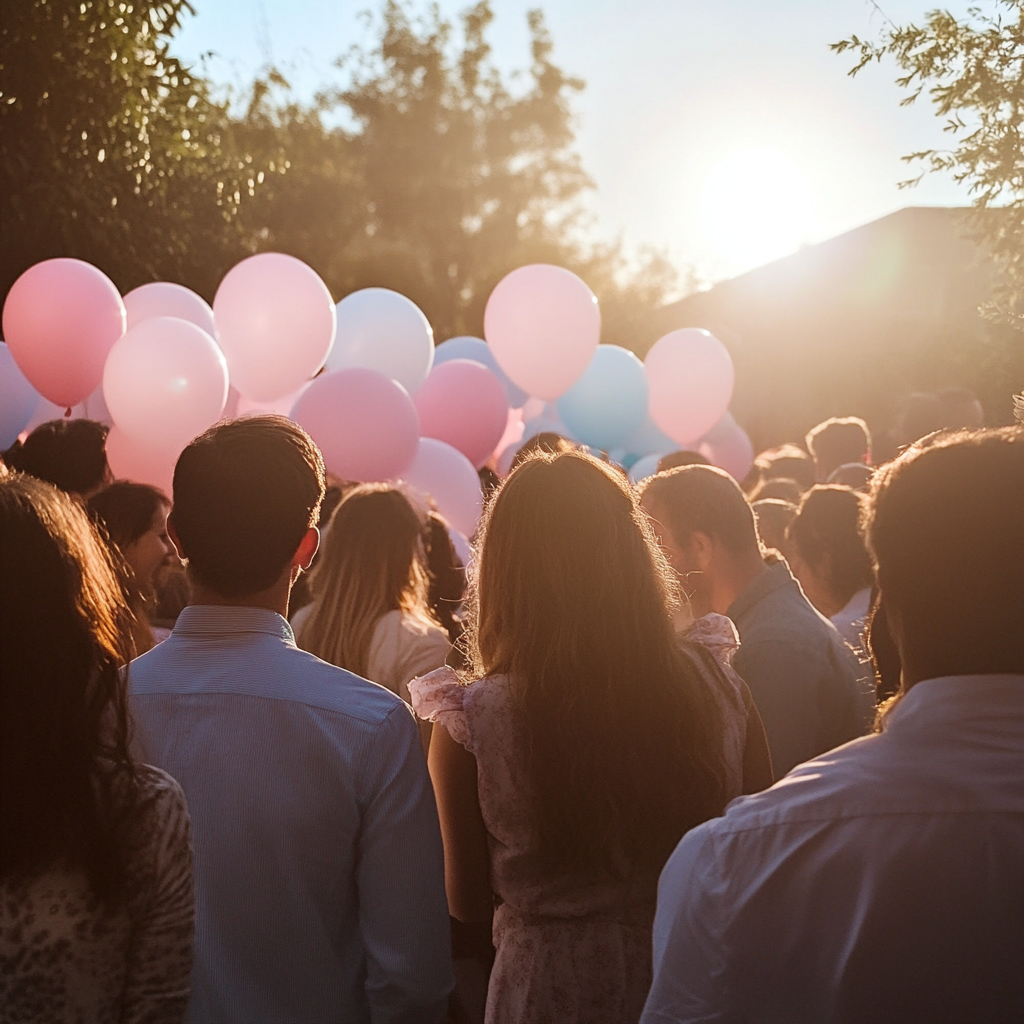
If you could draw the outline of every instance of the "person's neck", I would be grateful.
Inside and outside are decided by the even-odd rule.
[[[727,614],[729,609],[739,595],[752,583],[768,569],[759,553],[748,556],[737,556],[724,560],[715,576],[712,592],[711,609],[720,614]]]
[[[191,581],[191,605],[206,605],[257,608],[269,610],[287,618],[292,580],[290,572],[271,587],[263,591],[239,597],[225,597],[214,590],[195,581]]]

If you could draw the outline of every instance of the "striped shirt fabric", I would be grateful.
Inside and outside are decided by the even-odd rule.
[[[196,944],[189,1017],[192,1024],[427,1023],[444,1019],[447,995],[453,984],[442,848],[434,798],[415,722],[408,707],[389,691],[297,649],[288,621],[270,610],[232,606],[191,606],[182,613],[170,637],[130,665],[129,677],[141,755],[179,780],[187,798],[193,827],[196,898]]]

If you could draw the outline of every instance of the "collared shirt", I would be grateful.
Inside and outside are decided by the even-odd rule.
[[[983,1022],[989,1024],[1024,1020],[1024,675],[942,677],[916,684],[888,715],[883,733],[859,739],[799,768],[764,793],[735,800],[724,815],[685,835],[662,873],[654,935],[654,980],[641,1024],[689,1022],[809,1022]]]
[[[830,620],[850,647],[859,656],[867,658],[864,635],[867,619],[870,609],[872,589],[868,587],[854,593],[842,610],[830,617]]]
[[[408,707],[390,692],[297,649],[289,623],[271,610],[193,605],[183,611],[169,639],[132,663],[129,670],[133,708],[145,757],[177,779],[185,791],[193,826],[197,915],[190,1020],[195,1024],[303,1024],[309,1022],[416,1024],[442,1020],[452,980],[442,849],[435,803],[416,726]]]
[[[784,561],[770,566],[738,595],[727,612],[739,631],[741,644],[732,665],[747,684],[764,725],[777,778],[796,765],[865,733],[870,727],[874,705],[874,690],[867,672],[841,638],[834,626],[816,611],[805,596]]]

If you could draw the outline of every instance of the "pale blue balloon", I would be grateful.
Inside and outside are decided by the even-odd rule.
[[[486,341],[472,336],[459,336],[447,340],[436,347],[434,355],[434,366],[452,359],[469,359],[481,363],[491,370],[506,387],[510,408],[518,408],[524,405],[529,396],[509,379],[498,363]]]
[[[600,345],[580,378],[556,403],[560,416],[576,437],[586,444],[605,451],[622,443],[641,425],[647,413],[648,399],[648,384],[643,364],[633,352],[616,345]]]
[[[628,454],[638,458],[654,453],[665,454],[679,449],[679,445],[661,431],[648,414],[638,428],[624,441],[622,446]]]
[[[5,450],[11,446],[28,424],[39,401],[40,397],[16,364],[7,344],[0,343],[0,450]]]

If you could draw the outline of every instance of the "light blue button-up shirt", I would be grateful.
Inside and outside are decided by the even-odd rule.
[[[168,771],[183,786],[191,814],[195,854],[196,938],[190,1017],[193,1024],[358,1024],[420,1024],[442,1020],[453,980],[441,841],[434,798],[416,726],[407,706],[389,691],[298,650],[287,621],[272,611],[244,607],[190,606],[181,614],[170,638],[131,664],[129,676],[140,747],[147,761]]]

